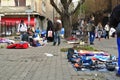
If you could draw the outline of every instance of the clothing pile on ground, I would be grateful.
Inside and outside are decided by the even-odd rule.
[[[90,51],[82,50],[78,51],[73,49],[74,48],[69,48],[67,54],[67,58],[70,63],[71,61],[71,63],[75,69],[75,70],[80,71],[84,70],[88,70],[92,71],[90,70],[105,71],[114,71],[117,67],[118,63],[117,65],[117,58],[114,56],[105,52],[99,51]]]
[[[9,49],[26,49],[30,47],[30,46],[35,47],[43,46],[47,44],[47,42],[45,38],[46,37],[39,37],[39,35],[35,33],[33,33],[35,34],[31,37],[27,35],[29,34],[25,33],[22,35],[22,39],[20,36],[19,39],[20,37],[20,41],[15,42],[14,40],[10,40],[9,38],[0,38],[0,43],[5,43],[6,44],[6,48]],[[15,40],[18,40],[16,38],[15,36]]]
[[[68,41],[66,42],[70,44],[79,43],[79,40],[74,36],[72,36],[66,39]]]
[[[0,43],[9,43],[7,44],[16,43],[14,42],[16,41],[5,38],[0,38]]]
[[[7,49],[25,49],[29,48],[29,43],[27,42],[21,42],[17,43],[11,44],[7,46]]]

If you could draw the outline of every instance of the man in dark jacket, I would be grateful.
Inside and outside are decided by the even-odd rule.
[[[89,33],[89,37],[90,35],[89,39],[90,45],[94,45],[95,33],[95,28],[94,21],[89,21],[88,25],[89,31],[88,29]]]
[[[118,64],[119,68],[117,73],[116,76],[120,77],[120,5],[119,5],[115,7],[112,12],[110,18],[110,26],[115,28],[116,29],[117,39],[118,53]]]
[[[55,46],[58,41],[58,45],[60,45],[61,41],[60,34],[62,26],[62,24],[61,20],[57,19],[58,20],[54,21],[54,40],[53,45]]]

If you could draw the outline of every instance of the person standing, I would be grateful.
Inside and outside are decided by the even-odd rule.
[[[106,38],[109,39],[109,29],[110,31],[109,21],[105,26],[106,35],[105,38],[106,40]]]
[[[62,29],[62,24],[61,20],[57,19],[54,24],[54,39],[53,46],[55,46],[58,41],[58,45],[60,45],[61,41],[60,37],[61,27]]]
[[[21,20],[19,24],[18,23],[18,27],[17,32],[20,33],[20,37],[22,41],[28,41],[27,37],[28,39],[27,31],[27,27],[25,23],[24,24],[24,20]]]
[[[48,42],[52,42],[54,39],[53,24],[53,23],[48,17],[47,20],[47,26],[46,37]]]
[[[116,30],[117,40],[116,43],[117,41],[118,53],[118,66],[119,68],[116,74],[116,76],[120,77],[120,5],[119,5],[115,7],[112,12],[110,16],[110,26],[115,28]]]
[[[94,45],[95,33],[95,28],[94,21],[89,21],[88,25],[89,31],[88,29],[89,33],[89,39],[90,45]]]

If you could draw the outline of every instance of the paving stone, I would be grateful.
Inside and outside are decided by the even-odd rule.
[[[87,74],[88,72],[79,71],[75,71],[72,66],[67,60],[66,53],[62,52],[60,52],[60,49],[63,48],[67,47],[68,48],[73,46],[73,45],[62,42],[60,46],[52,46],[52,43],[48,43],[46,46],[38,47],[31,47],[27,49],[0,49],[0,80],[81,80],[85,78],[89,78],[94,77],[94,74],[96,73],[101,76],[109,80],[118,80],[120,79],[115,76],[115,72],[113,73],[109,72],[109,73],[93,72],[89,72],[92,76],[90,77]],[[116,39],[112,38],[108,40],[106,39],[102,39],[101,41],[95,40],[95,45],[91,45],[96,48],[102,50],[107,51],[107,52],[117,56],[117,52]],[[51,57],[46,56],[45,53],[49,53],[55,55]],[[96,80],[98,80],[97,77]],[[98,78],[100,78],[99,76]]]

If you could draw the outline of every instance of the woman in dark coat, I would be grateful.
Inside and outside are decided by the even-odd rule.
[[[52,42],[54,39],[53,24],[52,22],[48,17],[47,20],[47,26],[46,37],[48,42]]]

